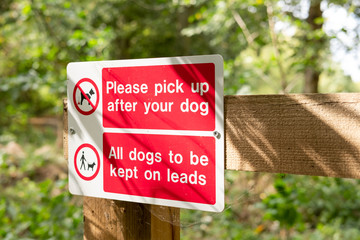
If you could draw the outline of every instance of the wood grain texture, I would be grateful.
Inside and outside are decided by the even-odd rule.
[[[360,178],[360,93],[347,93],[345,94],[309,94],[275,95],[237,96],[226,96],[225,99],[226,169],[262,172],[283,173],[350,178]]]
[[[84,197],[84,239],[91,240],[99,239],[102,240],[111,240],[119,239],[123,240],[147,239],[151,239],[151,215],[148,207],[144,204],[97,198]]]
[[[180,208],[173,208],[162,206],[151,205],[151,240],[165,240],[169,239],[180,240]]]
[[[84,239],[93,240],[97,239],[110,240],[114,239],[129,240],[141,239],[162,240],[180,240],[180,209],[161,206],[150,205],[99,198],[84,197]]]

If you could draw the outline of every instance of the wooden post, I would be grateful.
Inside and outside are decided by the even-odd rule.
[[[84,239],[149,239],[170,239],[180,239],[180,222],[179,218],[180,214],[180,209],[167,207],[135,203],[96,198],[84,197]]]
[[[360,93],[349,93],[347,94],[305,94],[283,95],[225,96],[225,150],[226,169],[232,170],[297,174],[349,178],[360,178]],[[180,211],[173,208],[84,197],[84,239],[180,239],[179,221]],[[67,105],[64,101],[64,151],[67,159]]]

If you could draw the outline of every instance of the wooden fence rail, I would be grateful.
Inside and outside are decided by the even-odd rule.
[[[349,178],[360,178],[360,93],[344,93],[342,94],[312,94],[225,96],[225,153],[226,169],[232,170],[298,174],[307,175]],[[84,239],[180,239],[179,209],[167,207],[132,203],[103,199],[84,197]],[[67,159],[67,103],[65,99],[64,104],[64,144],[65,156]]]
[[[248,171],[295,174],[349,178],[360,178],[360,93],[344,93],[342,94],[315,94],[232,96],[226,96],[225,99],[226,169]]]

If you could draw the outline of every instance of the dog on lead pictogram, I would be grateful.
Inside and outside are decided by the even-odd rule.
[[[83,167],[85,171],[86,169],[85,162],[86,162],[88,167],[87,169],[88,171],[91,167],[92,171],[95,169],[93,169],[96,164],[95,162],[91,163],[91,164],[87,162],[87,161],[84,155],[84,151],[82,151],[82,157],[80,159],[81,162],[80,171]]]

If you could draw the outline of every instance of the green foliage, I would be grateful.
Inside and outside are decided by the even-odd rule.
[[[82,210],[78,206],[71,204],[71,196],[65,189],[66,181],[62,180],[54,183],[48,180],[38,183],[36,183],[27,178],[18,181],[15,186],[8,188],[0,194],[0,223],[2,227],[0,229],[0,237],[3,239],[66,239],[81,238],[82,234],[81,224],[82,218]],[[62,193],[53,193],[60,190]]]
[[[274,186],[277,192],[269,196],[265,199],[263,201],[266,210],[264,215],[264,219],[275,221],[275,220],[280,222],[280,227],[290,228],[294,226],[297,222],[302,222],[301,216],[298,212],[296,203],[298,202],[298,197],[296,193],[296,189],[288,186],[280,179],[276,179],[274,182]]]
[[[280,227],[284,227],[295,238],[301,234],[307,234],[313,236],[317,236],[321,239],[326,239],[336,233],[339,236],[358,236],[359,231],[355,229],[360,223],[359,216],[360,212],[358,208],[360,203],[359,198],[359,180],[355,180],[331,178],[302,176],[282,175],[278,175],[274,181],[275,193],[270,194],[264,198],[259,206],[265,211],[264,219],[268,221],[279,221]],[[309,234],[309,229],[313,229],[313,233]]]
[[[304,87],[305,70],[320,71],[319,88],[321,92],[342,92],[359,91],[359,83],[352,82],[332,59],[329,45],[331,41],[336,40],[349,51],[356,51],[359,40],[358,26],[351,28],[345,26],[334,32],[325,32],[321,26],[328,21],[321,13],[324,9],[336,6],[347,11],[353,17],[359,19],[360,15],[359,4],[354,1],[337,0],[321,1],[310,1],[314,4],[321,2],[321,8],[314,19],[310,19],[308,9],[304,9],[304,1],[297,0],[279,1],[247,0],[236,1],[232,0],[179,0],[175,1],[155,0],[112,0],[108,1],[74,0],[1,0],[0,5],[0,183],[0,239],[77,239],[82,237],[81,206],[76,199],[67,192],[64,171],[60,175],[46,170],[51,166],[64,167],[64,161],[60,153],[48,145],[55,145],[54,128],[35,129],[30,120],[34,117],[60,117],[62,110],[62,100],[66,95],[66,66],[69,62],[205,54],[219,53],[224,57],[225,94],[260,94],[301,92]],[[182,216],[183,239],[359,239],[358,181],[340,179],[294,176],[279,176],[226,172],[226,207],[224,213],[212,214],[195,211],[183,211]],[[16,143],[21,146],[20,150],[11,152],[6,150],[10,143]],[[355,46],[350,46],[340,36],[349,36]],[[51,174],[45,176],[39,169]]]
[[[0,184],[4,187],[0,193],[0,239],[67,239],[80,238],[82,235],[82,208],[75,202],[75,198],[69,194],[67,187],[67,181],[65,173],[55,178],[44,180],[44,174],[50,174],[51,170],[50,166],[54,166],[55,161],[62,156],[52,147],[47,145],[35,150],[33,145],[29,145],[24,149],[12,142],[0,148]]]

